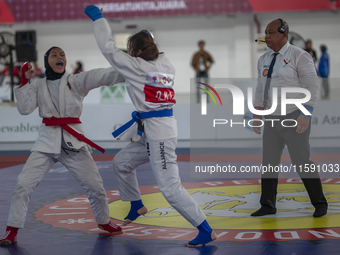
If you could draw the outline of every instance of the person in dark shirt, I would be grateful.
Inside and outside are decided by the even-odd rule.
[[[312,47],[312,42],[309,38],[306,42],[306,46],[304,50],[306,51],[312,56],[314,63],[315,64],[317,60],[317,56],[316,52]]]

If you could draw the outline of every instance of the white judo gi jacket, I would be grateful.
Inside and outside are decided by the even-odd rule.
[[[175,74],[175,69],[163,52],[159,55],[158,59],[153,61],[147,61],[138,57],[132,57],[115,46],[115,42],[111,36],[111,29],[105,18],[101,18],[93,22],[94,34],[101,52],[110,63],[121,75],[125,77],[125,84],[129,95],[138,112],[158,111],[172,108],[176,102],[174,98],[175,94],[173,89]],[[145,130],[145,132],[150,139],[155,140],[173,138],[177,138],[177,122],[174,117],[161,117],[159,118],[151,118],[142,120]],[[126,116],[128,121],[130,116]]]
[[[83,107],[83,100],[90,90],[104,85],[111,86],[120,82],[124,81],[124,77],[111,67],[106,69],[102,68],[88,71],[73,75],[65,73],[60,80],[59,89],[59,113],[52,101],[50,93],[47,86],[46,78],[40,79],[33,83],[29,83],[21,87],[15,88],[15,94],[17,101],[17,107],[20,114],[27,115],[31,113],[39,106],[39,116],[42,118],[50,118],[53,116],[57,118],[80,118]],[[62,130],[61,126],[46,126],[43,122],[39,129],[38,137],[31,150],[47,153],[60,154],[62,138],[69,147],[75,149],[79,149],[87,144],[79,140],[67,132]],[[84,134],[82,124],[67,124],[73,129],[80,134]]]

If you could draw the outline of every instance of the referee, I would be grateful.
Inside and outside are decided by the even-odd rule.
[[[265,42],[270,49],[259,58],[258,63],[258,78],[254,104],[256,109],[261,110],[266,109],[270,109],[272,105],[272,88],[278,88],[278,104],[276,110],[270,115],[265,116],[265,118],[272,119],[278,119],[281,121],[274,121],[273,125],[271,121],[265,121],[263,135],[263,157],[262,162],[263,166],[274,167],[279,165],[284,147],[287,146],[293,165],[299,170],[298,172],[308,193],[311,202],[315,209],[313,217],[320,217],[326,215],[328,205],[322,189],[321,181],[317,172],[311,173],[300,171],[300,167],[310,169],[310,165],[315,164],[310,159],[310,151],[309,138],[311,127],[310,120],[312,115],[305,115],[293,104],[286,105],[286,115],[281,115],[281,96],[280,91],[282,87],[303,88],[309,90],[311,94],[311,99],[303,106],[312,114],[317,98],[319,88],[319,84],[312,57],[305,51],[288,43],[288,36],[289,28],[287,23],[281,19],[277,19],[268,24],[265,31]],[[262,174],[261,181],[261,198],[260,200],[261,208],[255,212],[250,216],[261,216],[271,214],[276,214],[276,200],[278,180],[278,173],[267,172]],[[300,99],[306,96],[301,93],[287,93],[288,99]],[[254,127],[254,133],[261,134],[260,127]],[[285,121],[285,128],[280,123],[285,119],[294,119],[295,121]],[[254,121],[253,126],[260,126],[259,121]],[[254,115],[254,119],[256,118],[261,119],[261,116]],[[287,127],[295,124],[298,124],[294,127]]]

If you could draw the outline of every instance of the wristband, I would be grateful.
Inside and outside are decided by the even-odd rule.
[[[253,114],[253,118],[256,119],[254,118],[261,119],[262,119],[262,116],[261,115]],[[257,110],[263,110],[263,107],[259,106],[258,106],[253,107]]]
[[[89,5],[91,6],[86,7],[84,11],[84,13],[88,16],[94,21],[96,20],[104,17],[102,12],[101,11],[98,7],[94,5]]]
[[[25,76],[25,74],[28,70],[28,62],[25,62],[21,68],[21,86],[23,86],[27,84],[29,80],[29,78],[28,80]]]
[[[312,114],[314,109],[312,106],[307,105],[303,105],[310,113],[310,115],[305,115],[301,110],[301,114],[299,114],[310,119],[312,118]]]

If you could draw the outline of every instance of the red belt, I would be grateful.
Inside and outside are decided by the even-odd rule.
[[[85,137],[84,135],[80,134],[66,124],[81,124],[81,121],[77,118],[57,118],[53,116],[54,117],[48,118],[43,118],[43,123],[47,126],[60,126],[61,128],[69,133],[81,141],[82,141],[103,153],[106,151],[104,149]]]

